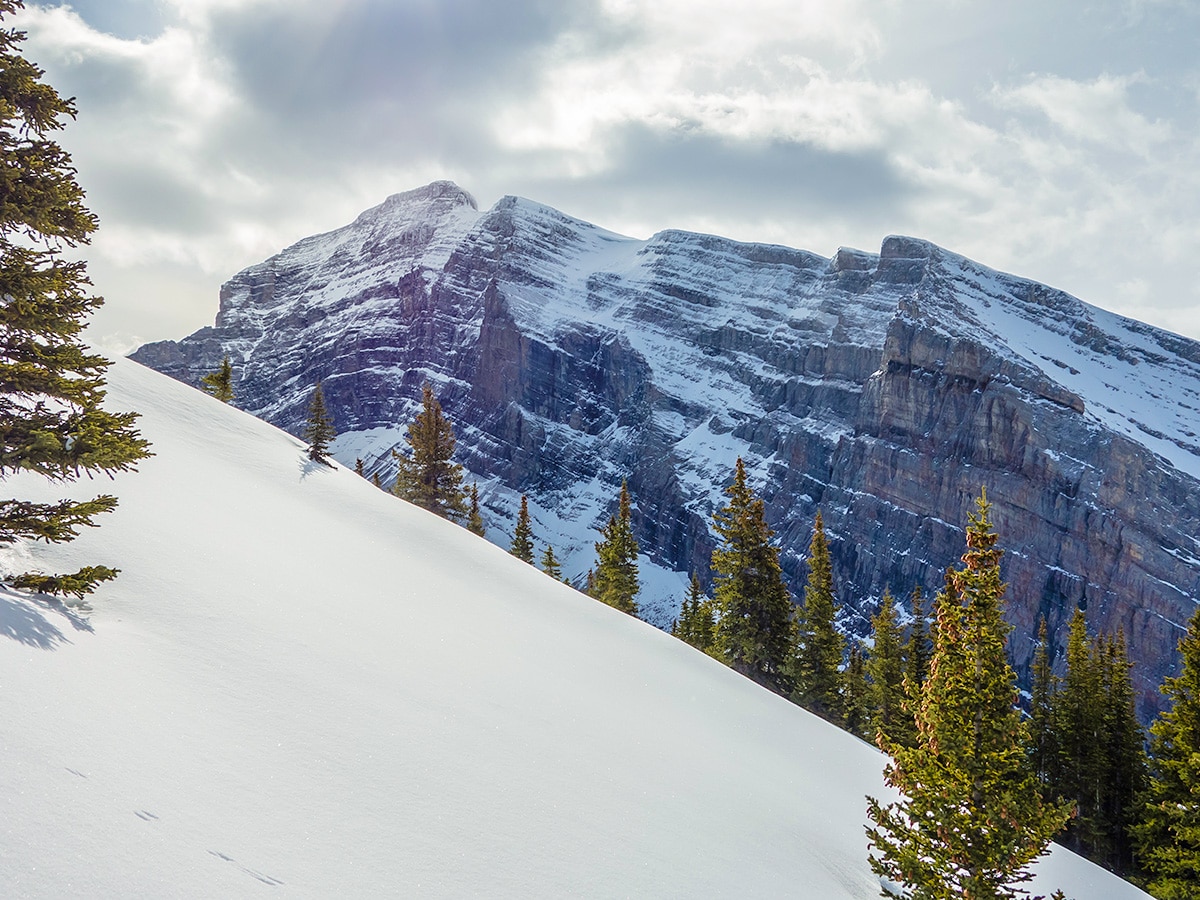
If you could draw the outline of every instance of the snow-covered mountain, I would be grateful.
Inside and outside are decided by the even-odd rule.
[[[671,230],[641,241],[625,238],[527,200],[507,196],[485,213],[454,184],[442,182],[392,197],[342,229],[308,239],[235,276],[223,287],[216,325],[179,341],[146,345],[133,358],[191,384],[232,355],[238,406],[298,434],[313,384],[320,379],[340,433],[337,456],[348,465],[361,458],[387,481],[425,380],[432,382],[459,431],[461,457],[479,482],[493,541],[507,546],[518,496],[529,494],[538,543],[550,542],[576,578],[593,563],[596,532],[613,508],[622,478],[629,479],[642,558],[643,613],[659,626],[670,623],[690,570],[708,578],[711,516],[741,454],[782,544],[785,573],[798,596],[814,513],[823,510],[849,629],[861,631],[885,587],[904,597],[918,584],[933,593],[961,550],[966,512],[982,485],[994,501],[1012,586],[1015,662],[1027,665],[1040,616],[1060,643],[1074,607],[1085,607],[1093,630],[1126,630],[1144,713],[1158,704],[1157,686],[1174,664],[1175,643],[1200,594],[1200,344],[1099,310],[1050,287],[995,271],[915,238],[888,237],[877,255],[843,248],[831,257]]]
[[[5,569],[104,562],[123,568],[118,581],[102,587],[89,614],[0,591],[0,797],[0,883],[5,897],[751,897],[876,898],[880,887],[866,864],[864,794],[883,791],[879,753],[668,636],[545,577],[497,548],[373,488],[350,471],[310,465],[297,439],[142,367],[121,360],[111,372],[110,406],[135,410],[157,456],[115,481],[120,508],[70,546],[9,548],[0,557]],[[1146,895],[1058,848],[1039,863],[1038,892],[1118,900]],[[8,481],[14,495],[32,498],[93,495],[95,483],[54,486],[24,475]]]

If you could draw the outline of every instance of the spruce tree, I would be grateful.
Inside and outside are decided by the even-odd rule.
[[[913,590],[910,603],[913,622],[904,650],[906,676],[915,690],[919,690],[928,675],[932,649],[930,628],[921,587],[917,585]]]
[[[680,615],[673,625],[672,632],[677,637],[702,651],[706,651],[712,646],[714,633],[714,624],[712,608],[703,592],[698,576],[694,572],[690,580],[688,592],[681,606]]]
[[[0,249],[0,432],[0,475],[29,470],[56,482],[77,480],[82,474],[126,472],[149,454],[149,445],[133,427],[136,413],[110,413],[102,409],[108,359],[90,352],[80,338],[87,319],[104,301],[91,294],[84,261],[63,261],[62,251],[88,243],[98,221],[86,208],[70,157],[50,136],[76,115],[76,105],[41,80],[44,71],[20,55],[25,32],[0,28]],[[0,545],[28,539],[62,542],[72,540],[95,516],[115,509],[117,498],[106,494],[89,500],[37,503],[16,499],[0,500]],[[89,594],[98,583],[116,577],[116,568],[88,565],[68,575],[27,574],[13,579],[16,586],[50,593]],[[0,0],[0,19],[23,7],[20,0]]]
[[[1105,700],[1101,730],[1104,737],[1105,768],[1099,813],[1104,826],[1103,843],[1094,861],[1121,875],[1128,876],[1136,871],[1132,833],[1132,828],[1140,819],[1140,802],[1147,785],[1147,759],[1144,747],[1145,735],[1136,715],[1135,698],[1123,632],[1118,632],[1117,636],[1101,642],[1099,651]]]
[[[460,521],[467,515],[465,492],[462,487],[463,467],[452,460],[456,444],[453,430],[428,382],[422,387],[422,410],[408,427],[406,439],[411,451],[411,456],[392,451],[399,470],[392,491],[399,497],[449,520]]]
[[[1156,718],[1150,729],[1150,778],[1142,821],[1133,828],[1138,858],[1147,878],[1147,891],[1160,900],[1192,900],[1200,895],[1200,613],[1199,609],[1192,617],[1185,635],[1180,642],[1181,667],[1178,675],[1165,680],[1160,690],[1170,701],[1170,707]]]
[[[1138,796],[1145,787],[1146,771],[1143,732],[1136,718],[1133,691],[1122,637],[1089,639],[1084,616],[1077,610],[1071,622],[1067,651],[1067,672],[1061,682],[1049,673],[1049,662],[1042,647],[1034,658],[1031,713],[1031,759],[1043,780],[1043,797],[1066,799],[1076,805],[1077,813],[1059,842],[1097,863],[1122,874],[1134,871],[1130,827],[1137,818]]]
[[[872,870],[904,887],[915,900],[997,900],[1027,895],[1018,886],[1029,879],[1028,864],[1038,857],[1069,816],[1069,807],[1043,802],[1026,753],[1028,735],[1014,703],[1017,694],[1015,674],[1006,659],[1005,644],[1010,628],[1001,615],[1005,587],[1000,578],[1000,556],[985,494],[981,494],[968,525],[964,569],[954,572],[937,604],[938,622],[929,677],[923,685],[916,714],[919,744],[911,749],[883,740],[884,749],[892,756],[885,769],[885,781],[903,794],[900,801],[885,806],[868,797]]]
[[[602,532],[602,540],[595,544],[597,559],[592,582],[591,595],[605,603],[631,615],[639,615],[636,597],[640,590],[637,559],[639,548],[632,531],[631,500],[627,485],[623,481],[619,499],[617,515],[611,517]]]
[[[469,494],[469,505],[466,528],[473,533],[481,537],[485,537],[485,527],[480,510],[477,485],[473,482]]]
[[[861,644],[856,640],[851,643],[847,666],[842,673],[842,697],[843,719],[842,727],[851,734],[868,740],[873,734],[872,713],[869,703],[869,690]]]
[[[232,383],[232,368],[230,356],[226,353],[219,368],[213,372],[202,376],[201,383],[203,390],[222,402],[229,403],[233,400],[234,395]]]
[[[510,547],[510,554],[533,566],[534,558],[534,545],[531,522],[526,494],[522,496],[513,538]]]
[[[1054,700],[1058,690],[1058,678],[1053,674],[1050,656],[1047,624],[1044,616],[1039,624],[1038,645],[1031,669],[1031,695],[1029,729],[1030,733],[1030,762],[1036,776],[1043,787],[1043,797],[1054,800],[1058,795],[1054,787],[1058,765],[1058,755],[1054,717]]]
[[[775,691],[785,693],[787,686],[786,666],[792,640],[791,605],[779,562],[779,550],[771,542],[774,533],[766,524],[764,503],[747,484],[743,461],[738,457],[732,484],[726,490],[728,504],[714,515],[714,526],[721,543],[712,553],[712,568],[715,574],[714,604],[717,619],[712,653],[738,672]]]
[[[541,560],[541,568],[543,572],[552,578],[558,581],[563,581],[562,569],[551,545],[547,544],[543,553]]]
[[[310,401],[307,420],[301,437],[308,442],[307,456],[310,460],[328,466],[332,465],[329,454],[329,444],[336,436],[336,431],[326,408],[321,385],[318,380]]]
[[[1104,700],[1100,669],[1094,647],[1088,636],[1085,615],[1077,608],[1070,621],[1066,654],[1066,669],[1061,688],[1052,699],[1052,714],[1054,729],[1055,757],[1050,769],[1051,795],[1069,800],[1076,805],[1076,813],[1058,842],[1079,853],[1091,855],[1104,829],[1100,816],[1101,780],[1104,774],[1103,737],[1101,733]]]
[[[835,723],[842,723],[844,713],[840,690],[840,670],[845,644],[844,638],[835,628],[837,606],[834,594],[831,561],[821,513],[817,511],[808,559],[809,574],[806,582],[804,604],[797,617],[795,657],[793,662],[794,682],[792,699],[809,710]]]
[[[878,732],[886,735],[892,742],[911,747],[915,742],[915,722],[905,696],[905,665],[898,614],[890,591],[885,589],[879,611],[872,619],[873,646],[866,662],[866,673],[869,680],[868,705],[871,712],[871,726],[867,735],[873,739]]]
[[[354,469],[356,474],[361,477],[365,477],[364,466],[364,461],[360,458],[356,458],[355,463]]]

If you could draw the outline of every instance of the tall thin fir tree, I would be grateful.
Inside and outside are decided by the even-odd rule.
[[[326,407],[321,383],[318,381],[313,391],[308,410],[307,418],[302,437],[308,444],[307,453],[309,460],[328,466],[332,466],[331,458],[329,454],[329,445],[336,436],[336,430]]]
[[[41,80],[45,72],[21,55],[25,32],[0,27],[0,198],[0,376],[0,476],[28,470],[55,482],[75,481],[83,474],[111,474],[135,468],[136,462],[150,455],[149,446],[133,426],[136,413],[109,413],[102,408],[108,359],[88,351],[80,336],[88,318],[104,301],[90,293],[85,261],[64,261],[63,250],[87,244],[98,223],[86,208],[70,157],[50,136],[76,115],[76,105]],[[104,494],[89,500],[38,503],[16,499],[0,500],[0,545],[24,539],[67,542],[98,515],[116,508],[116,497]],[[103,565],[88,565],[71,574],[26,573],[13,579],[14,586],[49,593],[85,597],[100,583],[115,577],[119,570]],[[19,0],[0,0],[0,20],[24,7]]]
[[[534,544],[530,514],[528,508],[527,495],[522,495],[513,537],[510,546],[510,554],[533,566],[534,560]]]
[[[469,504],[466,527],[469,531],[481,537],[485,537],[486,531],[484,522],[481,513],[477,485],[473,482],[469,494]]]
[[[1102,674],[1102,688],[1105,698],[1102,728],[1104,737],[1106,765],[1100,811],[1105,828],[1103,845],[1095,858],[1096,862],[1125,877],[1137,875],[1132,827],[1140,821],[1142,800],[1148,784],[1148,761],[1145,749],[1145,734],[1136,714],[1135,697],[1123,630],[1118,630],[1117,636],[1099,642]]]
[[[672,634],[700,650],[707,651],[712,647],[714,636],[715,624],[711,605],[704,595],[702,586],[697,575],[693,572],[689,584],[688,593],[682,603],[680,613],[672,627]]]
[[[462,487],[463,467],[452,459],[456,445],[453,429],[429,383],[424,383],[422,390],[422,410],[409,425],[406,436],[411,455],[391,451],[399,469],[393,491],[396,496],[452,521],[460,521],[467,516],[466,493]]]
[[[856,640],[851,643],[846,667],[842,673],[842,685],[843,729],[860,738],[869,739],[874,733],[870,704],[869,689],[861,643]]]
[[[930,661],[932,650],[931,630],[923,592],[919,585],[913,588],[910,600],[910,606],[913,622],[904,649],[906,679],[910,682],[913,691],[919,691],[929,673]]]
[[[1150,728],[1150,777],[1142,820],[1132,828],[1140,864],[1147,877],[1146,889],[1159,900],[1193,900],[1200,895],[1200,613],[1199,609],[1191,619],[1186,633],[1178,645],[1181,661],[1179,675],[1165,679],[1160,690],[1170,702],[1169,708],[1155,719]]]
[[[819,510],[814,519],[814,529],[807,560],[809,571],[804,590],[804,604],[797,614],[795,649],[792,666],[794,675],[793,700],[813,712],[839,725],[844,719],[840,671],[846,642],[834,625],[838,607],[834,594],[831,559],[822,516]]]
[[[712,567],[715,577],[714,601],[716,627],[711,653],[735,670],[774,691],[786,694],[788,687],[786,667],[792,642],[791,605],[779,562],[779,550],[772,542],[774,533],[765,521],[765,503],[748,485],[743,460],[737,459],[733,481],[725,491],[729,502],[715,514],[713,526],[721,542],[712,553]]]
[[[608,605],[634,616],[638,615],[639,610],[636,598],[640,590],[639,573],[637,559],[639,548],[632,531],[632,503],[627,484],[623,481],[619,497],[617,514],[611,517],[602,532],[602,540],[595,544],[597,559],[592,581],[591,595]]]
[[[1077,852],[1090,853],[1104,828],[1099,816],[1101,786],[1099,782],[1104,768],[1103,741],[1100,732],[1104,700],[1101,691],[1101,674],[1094,648],[1089,638],[1084,612],[1076,608],[1070,621],[1066,651],[1066,670],[1060,689],[1051,698],[1051,713],[1054,729],[1054,756],[1050,769],[1050,795],[1067,799],[1076,805],[1076,813],[1058,842]]]
[[[874,739],[877,734],[884,733],[892,742],[911,747],[916,741],[915,721],[905,695],[905,665],[900,623],[894,599],[890,591],[885,589],[878,612],[872,618],[872,647],[865,666],[868,683],[867,703],[871,714],[871,726],[865,736]]]
[[[1058,795],[1054,784],[1058,770],[1058,753],[1054,723],[1054,699],[1057,693],[1059,680],[1052,670],[1047,623],[1044,615],[1039,624],[1038,643],[1031,669],[1031,693],[1029,727],[1030,735],[1030,759],[1033,770],[1043,788],[1043,796],[1049,799],[1056,799]]]
[[[227,353],[217,370],[202,376],[201,385],[204,391],[224,403],[229,403],[234,399],[232,366],[230,357]]]
[[[541,558],[541,568],[543,572],[555,580],[560,581],[564,581],[561,565],[551,545],[547,544]]]
[[[1016,677],[1006,658],[1006,638],[1011,628],[1002,617],[1005,586],[1000,579],[1000,558],[985,492],[969,518],[964,568],[954,572],[937,603],[938,622],[929,677],[923,685],[916,717],[919,744],[911,749],[883,740],[884,749],[892,758],[885,767],[885,781],[901,793],[900,801],[885,805],[868,796],[870,863],[875,873],[902,886],[911,900],[1000,900],[1028,896],[1020,886],[1031,878],[1028,868],[1070,816],[1070,805],[1044,802],[1027,755],[1028,735],[1016,706]]]

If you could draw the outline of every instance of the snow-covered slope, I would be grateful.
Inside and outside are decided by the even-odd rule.
[[[382,493],[347,470],[311,466],[295,438],[135,364],[122,361],[110,372],[112,406],[139,410],[156,454],[137,474],[118,477],[119,511],[70,546],[5,551],[6,568],[104,562],[124,569],[118,581],[103,587],[90,615],[48,606],[13,593],[0,593],[0,883],[5,897],[474,896],[505,897],[621,896],[874,898],[879,888],[865,861],[863,795],[882,791],[879,754],[644,623],[601,606],[469,534]],[[1078,900],[1145,896],[1069,853],[1058,851],[1042,863],[1039,891],[1061,886]],[[57,489],[23,476],[9,486],[16,496],[58,497]],[[68,490],[81,496],[109,486],[86,482]]]
[[[1061,291],[986,267],[917,238],[888,236],[875,254],[846,248],[823,254],[672,230],[641,240],[623,237],[531,200],[507,196],[483,212],[457,184],[438,182],[392,197],[340,229],[301,241],[228,280],[213,328],[140,348],[133,358],[192,385],[231,355],[237,406],[298,434],[318,380],[339,433],[333,454],[390,483],[425,381],[431,382],[456,430],[459,457],[479,489],[489,539],[507,548],[521,497],[527,495],[538,553],[551,544],[567,575],[580,584],[595,561],[594,543],[627,480],[640,550],[640,616],[669,628],[693,571],[707,585],[716,537],[710,525],[739,456],[763,499],[792,597],[802,597],[813,517],[824,515],[845,629],[863,636],[885,590],[906,598],[916,586],[931,595],[962,550],[961,525],[981,487],[994,499],[1012,587],[1013,662],[1027,676],[1039,622],[1045,617],[1052,644],[1062,649],[1073,611],[1085,608],[1093,632],[1127,635],[1140,712],[1147,720],[1162,702],[1157,686],[1175,667],[1177,639],[1200,599],[1200,344],[1099,310]]]

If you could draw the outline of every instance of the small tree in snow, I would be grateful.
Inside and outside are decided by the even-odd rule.
[[[320,382],[315,387],[310,402],[307,421],[302,436],[309,444],[307,453],[310,460],[326,465],[331,465],[328,449],[330,443],[336,436],[336,431],[327,411]]]

